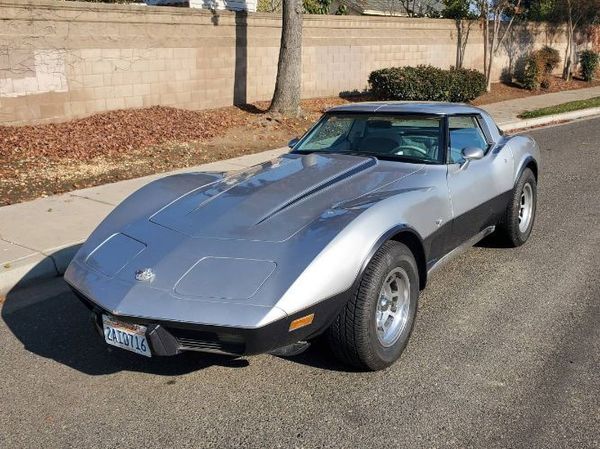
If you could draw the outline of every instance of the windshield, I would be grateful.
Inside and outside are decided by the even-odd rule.
[[[420,163],[439,163],[443,162],[442,140],[443,118],[435,116],[424,116],[357,114],[327,114],[294,149],[294,152],[306,153],[315,152],[330,152],[371,156],[383,159],[399,160]]]

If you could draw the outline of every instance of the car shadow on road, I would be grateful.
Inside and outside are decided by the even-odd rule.
[[[321,336],[313,341],[308,349],[302,353],[294,356],[276,356],[284,360],[303,365],[328,371],[347,372],[361,372],[361,370],[354,368],[339,361],[332,352],[327,342],[325,337]]]
[[[28,352],[47,358],[89,375],[103,375],[126,371],[143,372],[166,376],[176,376],[215,366],[234,368],[245,368],[250,362],[244,358],[207,353],[187,352],[171,357],[157,357],[147,358],[121,349],[108,346],[93,325],[89,311],[72,292],[62,277],[40,280],[34,280],[44,266],[40,264],[23,277],[22,281],[9,292],[4,299],[0,298],[1,317],[7,327]],[[353,372],[352,368],[337,361],[324,338],[320,337],[302,354],[279,358],[295,363],[330,371]],[[73,248],[66,248],[54,254],[55,261],[60,261],[65,267],[74,252]]]
[[[52,360],[89,375],[103,375],[126,371],[144,372],[165,376],[175,376],[215,366],[242,368],[248,366],[247,360],[212,354],[186,353],[168,358],[162,357],[148,358],[119,349],[108,347],[93,327],[88,310],[70,291],[62,279],[57,279],[14,289],[6,296],[1,313],[2,320],[27,351]]]
[[[500,236],[494,232],[475,244],[476,247],[488,248],[497,249],[506,249],[513,248]]]
[[[89,375],[105,375],[125,371],[142,372],[165,376],[175,376],[185,374],[214,366],[233,368],[243,368],[249,365],[248,360],[216,354],[187,352],[173,357],[158,357],[148,358],[106,345],[92,324],[89,311],[75,296],[61,278],[56,279],[15,289],[8,294],[2,307],[1,314],[2,320],[27,351],[42,357],[47,358]],[[352,372],[354,370],[336,360],[323,338],[316,340],[303,354],[279,358],[295,363],[330,371]]]

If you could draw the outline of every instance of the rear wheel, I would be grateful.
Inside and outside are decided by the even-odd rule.
[[[352,297],[338,316],[328,331],[328,339],[335,356],[343,362],[365,370],[380,370],[389,366],[399,358],[407,343],[411,333],[416,313],[419,290],[419,279],[417,266],[414,256],[408,247],[401,243],[389,240],[376,253],[368,265]]]
[[[528,239],[532,231],[535,218],[537,203],[537,186],[535,177],[532,171],[528,168],[523,171],[516,185],[502,221],[499,227],[499,233],[510,246],[517,247],[525,243]]]

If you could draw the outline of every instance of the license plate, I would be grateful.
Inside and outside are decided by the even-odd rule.
[[[102,315],[105,340],[107,344],[131,351],[151,358],[151,352],[145,335],[146,331],[146,326],[121,322],[106,315]]]

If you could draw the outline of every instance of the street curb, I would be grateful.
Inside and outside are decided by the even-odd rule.
[[[0,275],[0,304],[5,296],[16,286],[24,286],[39,280],[52,278],[58,276],[57,270],[52,258],[39,253],[37,253],[6,265],[1,268]]]
[[[10,267],[0,267],[0,305],[5,296],[14,289],[18,289],[29,285],[35,282],[41,281],[57,277],[63,275],[68,265],[83,242],[76,242],[65,247],[55,249],[36,253],[10,263]]]
[[[508,132],[530,128],[559,122],[570,121],[578,119],[600,115],[600,107],[585,109],[564,113],[549,115],[541,117],[510,122],[498,126],[504,131]]]

